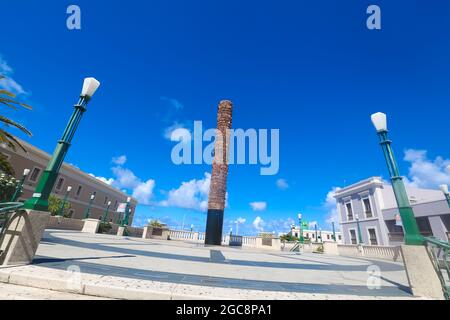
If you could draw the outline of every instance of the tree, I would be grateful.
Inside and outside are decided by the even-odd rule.
[[[4,174],[0,174],[0,202],[9,202],[11,199],[16,189],[17,185],[19,182],[13,176],[7,175],[3,173]]]
[[[58,215],[58,214],[63,202],[63,200],[51,195],[48,200],[49,204],[48,209],[52,216]],[[69,217],[69,211],[71,207],[70,203],[66,201],[66,202],[63,209],[63,216],[65,217]]]
[[[161,228],[163,225],[157,220],[152,220],[149,222],[149,226],[156,228]]]
[[[30,110],[32,109],[28,104],[23,103],[16,100],[16,95],[9,91],[4,89],[0,89],[0,105],[8,107],[14,110],[18,110],[18,107],[23,107]],[[11,134],[2,128],[0,128],[0,143],[4,143],[12,149],[15,150],[16,145],[23,149],[26,153],[26,150],[16,138]],[[0,115],[0,121],[7,127],[11,126],[16,128],[23,132],[29,136],[32,136],[32,133],[22,125],[4,116]],[[0,75],[0,80],[5,78],[4,76]]]
[[[7,175],[13,176],[15,175],[15,171],[14,170],[7,158],[1,152],[0,154],[0,171],[1,171]]]

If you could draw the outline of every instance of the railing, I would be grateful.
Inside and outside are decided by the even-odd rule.
[[[402,256],[401,255],[401,250],[399,246],[379,246],[357,245],[349,245],[339,244],[338,249],[339,255],[344,256],[362,256],[371,258],[391,260],[394,261],[400,261]]]
[[[450,244],[428,236],[425,240],[425,244],[436,271],[440,279],[445,297],[448,301],[450,298],[450,269],[449,265],[450,255]]]
[[[170,239],[178,239],[189,240],[193,240],[194,238],[194,232],[182,230],[169,230],[169,233]]]
[[[257,242],[257,238],[256,236],[252,237],[248,236],[243,236],[242,239],[242,245],[245,246],[256,246]]]
[[[3,253],[7,251],[11,243],[4,243],[6,238],[7,232],[11,223],[20,218],[21,216],[26,215],[26,211],[20,209],[23,205],[23,203],[17,202],[9,202],[7,203],[0,203],[0,218],[2,222],[2,228],[0,232],[0,265],[4,262],[4,257]],[[13,238],[9,236],[9,241],[11,242]]]
[[[370,257],[382,259],[386,259],[390,260],[397,261],[401,260],[401,248],[398,246],[363,246],[363,253],[365,257]]]

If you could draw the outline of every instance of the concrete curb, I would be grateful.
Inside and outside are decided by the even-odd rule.
[[[326,294],[318,294],[291,292],[283,292],[228,288],[169,283],[146,280],[78,273],[79,281],[75,284],[73,280],[73,273],[67,271],[31,265],[27,266],[5,267],[0,267],[0,282],[61,292],[85,295],[87,300],[89,296],[114,299],[133,300],[248,300],[256,299],[261,300],[387,300],[417,300],[422,298],[412,297],[373,297]]]

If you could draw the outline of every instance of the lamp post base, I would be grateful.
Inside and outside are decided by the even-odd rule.
[[[205,236],[205,245],[221,245],[222,239],[223,218],[224,210],[212,209],[208,209],[207,222]]]
[[[425,246],[420,246],[402,245],[401,248],[403,260],[409,284],[413,295],[417,296],[443,300],[444,296],[441,283],[432,262]]]
[[[47,200],[40,198],[34,197],[29,199],[24,203],[23,208],[28,210],[41,211],[48,212],[48,200]]]
[[[0,265],[23,265],[31,263],[35,255],[40,242],[49,220],[50,214],[44,211],[27,210],[21,214],[13,214],[8,223],[4,226],[5,230],[5,235],[0,248],[1,253],[0,258]]]

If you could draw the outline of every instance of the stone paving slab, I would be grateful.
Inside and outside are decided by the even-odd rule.
[[[71,293],[60,292],[56,291],[23,286],[16,285],[3,283],[0,283],[0,300],[111,300],[106,298],[75,294]]]
[[[115,299],[144,300],[182,300],[187,299],[200,300],[204,299],[227,300],[247,300],[251,299],[264,300],[309,300],[313,299],[322,300],[338,300],[401,299],[418,299],[408,296],[399,297],[387,296],[365,296],[287,292],[252,290],[247,290],[228,288],[179,284],[171,284],[155,281],[149,281],[125,278],[84,274],[80,275],[80,281],[77,286],[73,281],[74,274],[70,271],[56,270],[44,267],[30,265],[25,266],[1,267],[0,272],[1,281],[10,285],[23,286],[43,289],[71,294],[75,294],[78,300],[80,295],[84,295]]]
[[[45,234],[32,265],[0,268],[0,282],[50,289],[79,294],[84,294],[121,299],[378,299],[406,299],[411,298],[403,265],[398,263],[357,258],[311,254],[304,254],[256,249],[240,249],[229,247],[207,247],[194,243],[133,238],[57,230],[48,230]],[[367,286],[368,274],[367,270],[368,266],[377,266],[380,270],[380,288],[373,290]]]

